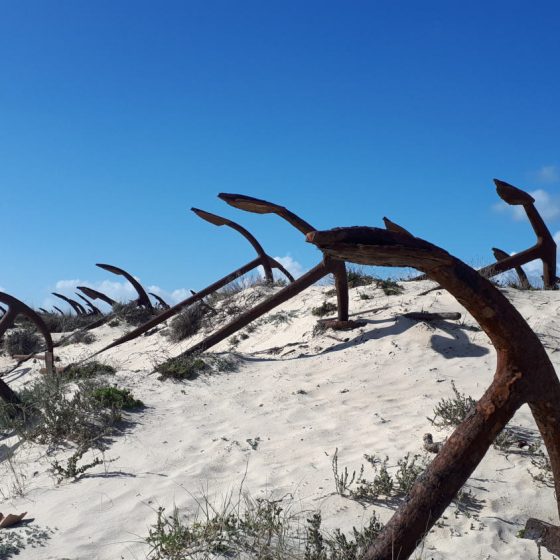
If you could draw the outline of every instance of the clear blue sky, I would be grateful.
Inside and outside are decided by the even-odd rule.
[[[510,252],[522,250],[535,241],[528,224],[509,212],[497,210],[493,176],[530,191],[538,190],[553,234],[560,230],[560,4],[556,2],[506,2],[210,1],[51,1],[1,0],[0,5],[0,191],[2,206],[0,288],[36,306],[45,304],[49,291],[77,279],[94,285],[119,278],[93,266],[97,261],[118,265],[167,293],[180,288],[198,289],[253,258],[251,248],[237,233],[210,225],[188,212],[191,205],[221,214],[248,226],[272,256],[291,257],[305,271],[321,257],[296,231],[277,217],[250,215],[225,205],[214,196],[220,192],[238,192],[284,204],[319,229],[348,225],[381,225],[384,214],[418,235],[477,265],[490,261],[492,245]]]

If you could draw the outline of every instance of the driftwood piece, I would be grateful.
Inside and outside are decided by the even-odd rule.
[[[411,489],[408,499],[396,512],[365,554],[366,560],[402,560],[408,558],[479,464],[494,440],[522,404],[528,404],[547,448],[553,474],[556,497],[560,497],[560,382],[541,342],[512,304],[483,276],[439,247],[405,233],[365,227],[356,227],[312,232],[306,238],[329,257],[366,265],[413,267],[425,273],[453,295],[472,315],[489,337],[497,353],[497,368],[492,382],[475,407],[447,440],[436,457]]]

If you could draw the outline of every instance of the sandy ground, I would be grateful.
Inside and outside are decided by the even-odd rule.
[[[409,452],[431,458],[423,449],[422,435],[430,431],[438,442],[450,435],[451,429],[437,429],[428,421],[438,400],[453,396],[451,382],[462,392],[478,399],[492,379],[496,358],[488,339],[462,307],[442,289],[419,295],[434,285],[429,282],[403,283],[404,294],[389,297],[374,286],[351,289],[350,313],[367,324],[350,332],[312,333],[318,319],[310,311],[325,301],[336,302],[329,286],[314,286],[254,323],[257,327],[233,347],[231,337],[211,350],[219,355],[234,353],[239,366],[236,371],[183,382],[161,381],[153,373],[154,365],[194,344],[200,335],[175,345],[159,332],[101,354],[101,360],[118,368],[112,383],[128,388],[147,405],[141,412],[126,413],[127,426],[104,454],[104,464],[91,469],[81,481],[57,483],[50,470],[53,459],[41,445],[21,444],[11,461],[6,461],[7,450],[18,444],[14,437],[0,440],[1,511],[5,514],[27,511],[34,528],[46,531],[38,547],[26,546],[17,559],[136,560],[147,558],[148,548],[143,541],[156,518],[157,507],[195,508],[197,498],[205,493],[219,500],[242,485],[253,497],[293,495],[297,507],[321,511],[327,529],[365,525],[373,508],[385,522],[397,506],[393,503],[362,504],[336,494],[331,463],[337,447],[340,469],[358,470],[366,453],[389,457],[389,472],[394,472],[397,461]],[[466,485],[474,497],[472,510],[460,513],[452,504],[413,556],[422,560],[537,559],[536,543],[515,536],[530,516],[557,524],[553,490],[536,483],[530,475],[531,459],[522,453],[507,453],[491,448]],[[557,369],[560,292],[508,290],[504,291],[540,337]],[[72,344],[57,351],[63,365],[85,357],[122,333],[121,327],[102,326],[95,331],[96,341],[89,346]],[[459,311],[463,315],[459,321],[416,322],[398,316],[407,311]],[[16,389],[34,381],[42,364],[27,362],[5,379]],[[252,288],[236,296],[239,306],[268,294],[272,288]],[[511,423],[535,431],[535,425],[526,406],[521,409]],[[14,364],[8,357],[1,357],[1,370]],[[72,454],[70,449],[57,452],[59,460]],[[553,558],[545,549],[541,558]]]

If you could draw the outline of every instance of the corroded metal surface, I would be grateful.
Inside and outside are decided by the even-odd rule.
[[[447,440],[424,474],[416,481],[407,498],[363,556],[368,560],[400,560],[408,558],[476,468],[497,436],[520,407],[527,402],[534,417],[547,449],[554,477],[555,495],[560,498],[560,382],[541,342],[520,314],[498,289],[476,271],[442,249],[407,233],[364,227],[355,227],[308,233],[307,239],[329,257],[367,265],[413,267],[421,271],[451,293],[472,315],[489,337],[497,353],[497,368],[492,382],[475,407]],[[528,200],[521,196],[516,200]]]
[[[77,286],[77,289],[83,292],[87,296],[95,300],[99,299],[107,303],[112,306],[117,302],[105,294],[97,290],[84,286]]]
[[[102,312],[86,298],[80,294],[76,293],[77,296],[84,301],[87,306],[90,310],[90,313],[94,315],[98,315]]]
[[[359,324],[348,320],[348,284],[346,268],[344,262],[325,256],[321,262],[305,274],[277,293],[254,307],[243,313],[229,323],[187,350],[182,355],[186,356],[205,351],[271,310],[298,294],[329,274],[334,275],[337,298],[338,317],[335,324],[337,329],[354,328]],[[221,193],[217,196],[236,208],[261,214],[272,213],[281,217],[301,232],[308,235],[314,228],[306,221],[284,207],[266,201],[243,195]]]
[[[142,306],[150,309],[153,307],[150,300],[148,295],[145,290],[139,282],[129,273],[125,270],[116,266],[107,264],[98,263],[95,265],[114,274],[122,276],[126,278],[131,284],[134,288],[138,295],[138,297],[136,301],[138,306]]]
[[[59,298],[65,301],[73,308],[77,315],[83,315],[87,314],[87,313],[84,307],[78,302],[68,297],[58,293],[52,292],[52,295]]]
[[[272,283],[273,277],[272,268],[277,268],[287,277],[290,282],[294,281],[293,276],[279,263],[274,259],[266,254],[262,246],[252,234],[245,228],[233,221],[211,213],[195,208],[190,209],[199,217],[217,226],[226,226],[238,232],[248,240],[257,253],[261,260],[267,282]]]
[[[164,299],[160,296],[154,293],[150,292],[149,291],[149,295],[151,295],[157,301],[160,308],[163,309],[169,309],[170,307]]]
[[[53,351],[54,347],[51,335],[43,319],[36,312],[21,301],[10,295],[0,291],[0,301],[8,306],[7,312],[0,320],[0,338],[3,336],[7,329],[13,326],[15,319],[18,315],[23,315],[33,322],[43,337],[46,345],[45,357],[46,373],[53,373],[54,355]]]
[[[527,276],[525,272],[521,266],[513,266],[514,269],[518,277],[519,281],[519,287],[523,289],[529,289],[531,286]],[[502,261],[510,257],[510,255],[504,251],[498,248],[493,248],[492,250],[495,257],[498,261]]]
[[[513,268],[517,268],[539,258],[543,264],[543,280],[545,288],[553,289],[558,281],[556,274],[556,244],[551,234],[535,206],[533,197],[524,191],[505,182],[495,179],[496,190],[501,199],[510,205],[522,205],[538,240],[535,245],[514,255],[504,257],[496,262],[479,270],[480,274],[487,277],[493,276]]]

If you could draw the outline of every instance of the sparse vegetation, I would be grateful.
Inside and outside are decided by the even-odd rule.
[[[476,404],[476,400],[469,396],[460,393],[452,380],[451,384],[453,392],[455,396],[449,399],[443,399],[438,402],[433,410],[434,418],[427,418],[431,423],[437,427],[456,426],[460,424],[466,417]]]
[[[81,448],[102,447],[104,438],[112,434],[116,424],[121,418],[120,411],[105,408],[91,395],[96,386],[91,380],[79,380],[72,387],[59,375],[45,375],[38,379],[32,386],[21,391],[19,396],[23,403],[23,415],[12,415],[9,406],[0,401],[0,425],[4,431],[11,431],[17,433],[21,439],[46,444],[52,448],[71,441]]]
[[[18,355],[28,355],[40,351],[43,345],[40,337],[34,331],[29,328],[17,328],[6,334],[3,345],[5,352],[11,356]]]
[[[69,364],[64,370],[64,375],[69,379],[89,379],[103,375],[113,375],[116,373],[116,369],[109,365],[93,360],[80,364]]]
[[[357,475],[355,470],[350,477],[347,467],[340,475],[338,468],[338,448],[332,457],[332,467],[336,491],[339,494],[359,501],[374,502],[383,497],[387,499],[406,496],[416,480],[424,470],[426,466],[419,455],[412,456],[408,453],[402,458],[397,461],[397,466],[392,477],[388,470],[388,457],[382,460],[373,455],[365,454],[364,458],[374,471],[374,477],[370,480],[364,478],[364,465],[362,464]]]
[[[95,342],[96,338],[94,334],[87,331],[79,330],[74,333],[65,341],[64,345],[75,344],[84,344],[88,345]]]
[[[96,388],[92,391],[91,396],[101,404],[101,406],[120,410],[127,410],[144,407],[144,403],[140,400],[134,398],[128,389],[123,389],[113,386],[104,386]]]
[[[383,280],[377,280],[377,287],[381,289],[386,296],[399,295],[404,292],[404,288],[395,281],[390,279],[385,279]]]
[[[150,548],[149,558],[153,560],[200,560],[215,557],[248,558],[267,560],[295,559],[308,560],[358,560],[383,527],[374,512],[368,525],[360,531],[353,527],[351,539],[338,530],[330,535],[321,530],[322,518],[320,512],[293,512],[289,495],[277,500],[259,498],[255,500],[245,496],[234,503],[231,494],[222,506],[216,506],[205,497],[198,500],[199,510],[193,515],[181,515],[176,507],[168,517],[163,507],[158,509],[156,522],[151,528],[146,541]]]
[[[347,271],[348,287],[351,288],[370,285],[377,281],[372,275],[370,275],[365,273],[361,267],[347,266]]]
[[[78,466],[78,463],[82,458],[88,449],[86,448],[80,447],[67,459],[66,466],[62,466],[58,460],[54,460],[51,466],[52,472],[56,477],[59,484],[65,479],[72,479],[72,481],[76,481],[83,477],[87,470],[103,463],[103,462],[99,457],[95,457],[92,462]]]
[[[202,320],[208,309],[208,308],[199,303],[187,307],[173,318],[170,324],[167,335],[172,342],[178,342],[194,335],[200,328],[202,324]]]
[[[336,304],[329,302],[325,301],[318,307],[312,308],[312,314],[315,316],[322,317],[331,313],[337,310]]]
[[[134,302],[126,303],[121,303],[117,302],[112,306],[113,312],[117,319],[123,321],[132,326],[138,326],[146,322],[159,313],[157,309],[139,306]]]
[[[155,367],[155,371],[159,373],[161,379],[193,380],[203,373],[209,374],[214,373],[234,371],[237,367],[237,363],[232,357],[225,357],[209,354],[200,354],[198,355],[180,355],[170,359]]]

